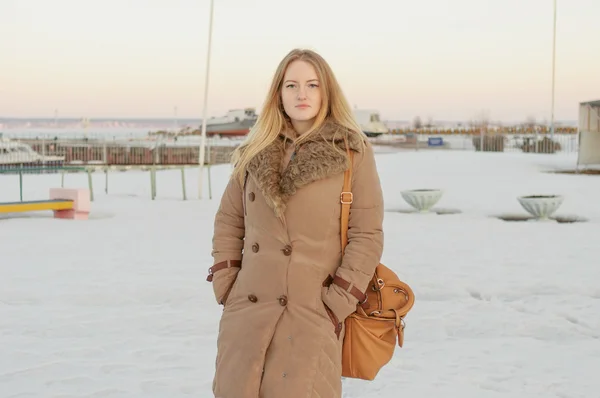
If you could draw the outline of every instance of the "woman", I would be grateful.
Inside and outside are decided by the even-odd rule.
[[[383,252],[383,207],[382,192],[372,149],[356,122],[331,69],[323,58],[313,51],[293,50],[281,62],[275,74],[263,109],[247,140],[234,154],[234,172],[224,192],[214,225],[213,249],[214,265],[209,272],[217,302],[224,305],[219,331],[213,393],[219,398],[330,398],[341,397],[341,354],[345,318],[357,309],[356,289],[364,293]],[[353,167],[351,214],[349,220],[348,244],[342,260],[340,231],[341,199],[345,169]],[[349,160],[350,151],[354,152],[352,166]],[[343,200],[351,199],[346,193]]]

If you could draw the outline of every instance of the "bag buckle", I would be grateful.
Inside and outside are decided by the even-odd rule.
[[[351,192],[342,192],[340,195],[340,200],[341,204],[352,204],[353,202],[353,193]],[[349,201],[345,201],[344,199],[344,195],[349,195]]]
[[[374,284],[373,283],[372,290],[375,291],[379,291],[383,289],[385,285],[385,283],[381,278],[377,278],[377,286]]]
[[[367,293],[366,295],[365,293],[364,298],[363,300],[358,302],[359,305],[362,305],[366,303],[368,299]]]

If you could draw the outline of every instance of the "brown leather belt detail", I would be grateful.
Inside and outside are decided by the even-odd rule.
[[[363,293],[357,288],[349,282],[338,276],[332,277],[329,274],[323,283],[323,286],[326,287],[332,283],[337,285],[353,296],[361,303],[365,302],[367,296]]]
[[[223,269],[229,268],[232,267],[236,267],[241,268],[241,263],[243,263],[239,260],[228,260],[221,262],[213,265],[213,266],[209,268],[209,274],[206,280],[210,282],[212,282],[214,273]]]
[[[337,317],[330,308],[326,305],[325,304],[325,308],[328,315],[330,319],[334,326],[334,331],[336,335],[336,336],[339,340],[339,338],[342,328],[342,323],[340,322],[339,321]]]
[[[331,275],[328,275],[326,279],[323,281],[322,286],[325,287],[329,287],[331,284],[333,280],[333,276],[332,278]]]

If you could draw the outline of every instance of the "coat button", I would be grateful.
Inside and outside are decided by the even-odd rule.
[[[254,192],[250,192],[249,195],[249,199],[250,201],[254,201],[255,199],[255,194]]]
[[[254,253],[257,253],[259,251],[259,247],[258,243],[254,243],[252,246],[252,249]]]
[[[281,295],[283,296],[280,296],[278,300],[280,305],[282,306],[286,306],[288,301],[287,297],[285,295]]]
[[[286,245],[284,249],[282,250],[284,255],[286,256],[290,256],[292,252],[292,247],[290,245]]]
[[[254,303],[256,303],[258,299],[257,298],[254,294],[250,294],[249,296],[248,294],[248,300]]]

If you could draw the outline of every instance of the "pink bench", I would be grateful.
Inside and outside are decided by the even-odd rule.
[[[54,210],[54,218],[65,219],[87,220],[91,209],[90,191],[87,189],[50,188],[50,199],[55,200],[59,199],[64,200],[69,200],[73,201],[73,205],[71,209]]]

